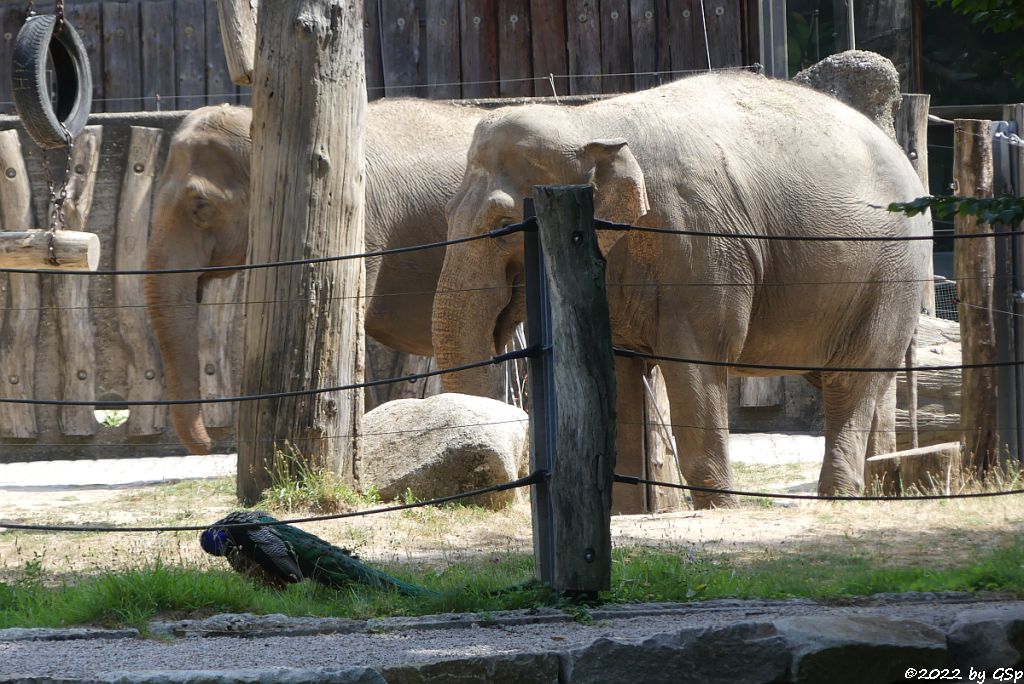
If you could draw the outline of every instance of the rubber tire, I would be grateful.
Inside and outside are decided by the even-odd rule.
[[[86,124],[91,110],[92,78],[86,49],[76,31],[65,18],[60,30],[55,31],[58,19],[53,15],[35,15],[28,18],[16,37],[12,57],[12,90],[18,113],[27,132],[38,145],[45,149],[66,147],[67,141],[62,125],[73,138],[78,136]],[[47,54],[51,57],[56,79],[56,109],[52,106],[47,77]]]

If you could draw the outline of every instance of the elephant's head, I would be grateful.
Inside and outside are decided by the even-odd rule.
[[[532,106],[502,110],[485,118],[476,128],[462,185],[446,207],[450,240],[480,234],[523,220],[523,198],[532,196],[534,184],[592,184],[595,188],[595,215],[606,220],[633,223],[649,209],[643,173],[625,140],[588,136],[577,111],[555,107]],[[523,285],[523,236],[518,234],[500,238],[479,240],[448,247],[434,304],[433,343],[439,367],[446,368],[477,362],[497,353],[509,340],[516,325],[525,318],[525,291]],[[446,391],[483,394],[492,381],[489,367],[443,376]],[[606,252],[621,233],[610,233],[600,239],[602,250]]]
[[[248,208],[251,146],[251,109],[223,105],[198,109],[186,117],[171,141],[167,161],[155,192],[152,229],[146,260],[146,269],[168,269],[238,265],[245,262],[248,237]],[[155,274],[144,277],[145,301],[162,356],[168,393],[173,400],[199,397],[198,338],[198,308],[203,285],[208,278],[229,275],[231,271],[208,274]],[[209,453],[211,445],[198,404],[171,406],[174,427],[183,444],[193,453]]]

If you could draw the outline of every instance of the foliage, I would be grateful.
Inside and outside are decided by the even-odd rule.
[[[931,6],[950,6],[954,12],[971,18],[971,22],[985,30],[999,34],[1024,28],[1024,0],[930,0]]]
[[[48,586],[32,577],[0,585],[0,627],[91,625],[146,627],[149,619],[167,615],[195,617],[221,612],[281,613],[298,616],[340,616],[360,619],[393,615],[418,615],[445,612],[472,612],[486,616],[494,611],[554,605],[569,609],[579,620],[586,621],[589,614],[556,598],[544,587],[532,581],[533,561],[527,554],[503,554],[453,564],[442,570],[391,566],[386,571],[439,592],[439,596],[407,596],[366,586],[353,586],[340,591],[305,582],[280,591],[254,585],[234,572],[165,564],[159,559],[141,567],[66,581],[58,586]],[[1019,592],[1024,585],[1024,544],[1016,544],[975,556],[969,564],[956,567],[886,565],[885,559],[846,549],[841,552],[814,552],[781,557],[771,554],[746,562],[725,561],[687,549],[658,550],[635,547],[616,549],[613,555],[612,591],[600,595],[603,602],[682,601],[721,598],[772,598],[805,597],[826,600],[883,592],[1001,590]]]
[[[1024,197],[1005,195],[993,198],[984,198],[953,196],[932,196],[922,197],[906,203],[894,203],[889,205],[889,211],[914,216],[922,213],[930,209],[934,217],[940,219],[949,219],[955,216],[974,216],[984,223],[999,223],[1007,225],[1016,225],[1024,219]]]
[[[379,497],[373,489],[364,494],[357,492],[339,476],[325,467],[311,466],[296,448],[286,442],[284,450],[276,450],[273,467],[270,473],[271,486],[264,491],[258,507],[291,512],[298,510],[320,513],[332,513],[350,511],[359,507],[379,503]]]

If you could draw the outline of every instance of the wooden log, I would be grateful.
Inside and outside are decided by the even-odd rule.
[[[417,95],[418,76],[420,64],[420,42],[419,3],[414,0],[381,0],[381,48],[383,67],[385,95],[389,97],[413,97]]]
[[[139,26],[139,9],[138,4],[108,1],[104,1],[102,7],[102,20],[104,41],[103,52],[103,61],[104,67],[101,72],[104,86],[106,111],[111,112],[138,111],[141,103],[142,63],[140,57],[141,44]]]
[[[652,0],[631,0],[630,7],[633,68],[636,73],[635,80],[636,90],[643,90],[657,86],[661,81],[656,72],[661,70],[659,63],[659,28],[658,13],[663,5]]]
[[[175,15],[175,45],[174,56],[177,78],[176,104],[175,109],[191,110],[203,106],[206,102],[206,32],[205,0],[176,0]]]
[[[682,483],[677,447],[671,425],[671,413],[665,381],[659,366],[654,366],[645,380],[645,394],[646,434],[645,447],[647,463],[646,471],[650,479],[665,482]],[[672,488],[649,486],[647,490],[647,507],[650,512],[657,513],[672,511],[682,507],[684,500],[680,490]]]
[[[925,190],[929,191],[928,154],[927,137],[930,94],[903,94],[900,108],[896,114],[895,125],[897,138],[920,179]],[[923,290],[922,313],[931,316],[935,315],[934,265],[930,262],[926,282],[922,284]]]
[[[616,437],[614,362],[611,345],[611,329],[605,282],[605,267],[593,226],[593,192],[591,186],[537,186],[534,192],[550,297],[553,347],[551,355],[556,392],[556,457],[550,477],[553,522],[554,561],[552,585],[556,591],[574,594],[593,594],[610,588],[611,570],[610,512]]]
[[[15,39],[26,18],[26,6],[14,5],[0,6],[0,64],[8,65],[12,64]],[[11,80],[5,73],[5,78],[0,79],[0,104],[0,114],[11,114],[15,113]]]
[[[213,279],[205,285],[199,311],[199,340],[200,394],[203,399],[237,396],[239,392],[239,382],[232,372],[232,352],[234,345],[224,342],[234,339],[240,322],[243,305],[242,294],[243,274],[236,274],[229,277]],[[205,426],[209,428],[225,428],[234,426],[234,408],[232,404],[220,402],[203,404],[201,409]]]
[[[959,296],[959,319],[961,326],[964,364],[993,363],[997,361],[994,314],[995,245],[993,239],[968,239],[955,241],[954,263]],[[997,432],[996,392],[997,373],[994,368],[964,369],[962,377],[962,423],[968,463],[982,476],[998,463],[999,443]],[[992,197],[992,154],[991,121],[959,118],[954,124],[954,177],[958,195],[977,197]],[[954,228],[957,235],[992,233],[991,226],[979,223],[974,217],[956,215]]]
[[[62,371],[61,382],[63,399],[95,401],[96,363],[96,346],[91,318],[89,295],[92,278],[59,276],[53,279],[59,334],[59,355]],[[72,163],[72,171],[67,188],[67,198],[64,204],[65,225],[71,230],[82,231],[87,227],[92,208],[102,141],[102,126],[87,126],[75,142]],[[92,406],[60,406],[58,422],[62,434],[72,436],[90,436],[96,433],[97,423]]]
[[[566,17],[569,59],[570,94],[597,94],[602,92],[602,77],[600,17],[598,0],[572,0],[567,4]]]
[[[50,253],[51,233],[46,230],[29,230],[0,233],[0,267],[9,268],[32,269],[94,270],[98,267],[100,252],[100,243],[97,235],[85,232],[60,230],[52,234],[53,260]]]
[[[11,274],[5,278],[0,273],[0,303],[5,309],[0,325],[3,342],[0,346],[0,397],[15,399],[34,399],[36,347],[40,315],[40,297],[39,276],[30,274]],[[26,231],[32,224],[30,185],[17,130],[0,131],[0,231]],[[22,439],[36,438],[39,434],[35,405],[0,403],[0,436]]]
[[[217,7],[217,0],[205,0],[207,27],[205,32],[206,40],[206,104],[237,103],[237,88],[233,83],[226,57],[222,34],[219,28],[219,18]],[[217,22],[217,26],[212,26],[211,22]]]
[[[498,13],[498,41],[499,49],[498,72],[500,78],[499,97],[528,97],[534,95],[534,86],[530,59],[531,45],[531,33],[529,9],[529,0],[499,0]]]
[[[634,88],[632,53],[630,42],[631,32],[629,0],[602,0],[600,10],[600,22],[602,65],[602,73],[605,74],[602,84],[602,92],[611,94],[633,92]]]
[[[258,24],[258,50],[253,98],[253,156],[250,261],[256,263],[364,252],[364,129],[368,110],[363,63],[363,25],[362,2],[340,4],[326,0],[299,0],[295,2],[261,3]],[[299,268],[259,269],[248,273],[242,394],[303,390],[358,383],[363,380],[365,268],[362,260],[323,263]],[[246,502],[256,501],[269,483],[277,448],[290,444],[313,467],[326,467],[352,482],[359,457],[363,391],[347,391],[304,395],[274,400],[242,402],[239,406],[238,494]],[[296,298],[309,306],[295,306]]]
[[[252,84],[252,75],[255,56],[256,22],[258,0],[216,0],[221,34],[229,71],[233,82],[240,86],[248,86]]]
[[[176,95],[174,38],[175,34],[175,11],[174,0],[154,0],[140,4],[142,66],[142,93],[145,99],[142,103],[142,109],[150,110],[167,109],[178,109],[174,95]]]
[[[133,126],[127,155],[118,211],[115,253],[115,267],[119,270],[143,269],[152,201],[152,188],[160,146],[164,133],[161,129]],[[163,395],[159,354],[150,332],[140,276],[123,276],[115,279],[114,296],[118,311],[118,325],[127,358],[127,400],[147,401],[160,399]],[[164,406],[133,406],[130,411],[126,432],[132,437],[159,434],[164,430],[166,410]]]
[[[459,0],[435,0],[425,6],[425,16],[427,43],[426,63],[427,79],[427,97],[435,99],[456,99],[461,97],[460,24],[459,16]]]
[[[497,97],[499,93],[498,72],[498,47],[497,0],[462,0],[461,48],[462,52],[463,96],[467,98],[480,98]]]
[[[892,496],[908,493],[931,493],[938,489],[946,496],[959,488],[963,479],[963,445],[959,442],[947,442],[893,453],[874,456],[866,459],[865,481],[869,487],[877,483],[884,494]]]

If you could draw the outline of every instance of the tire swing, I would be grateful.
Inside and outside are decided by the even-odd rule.
[[[12,92],[18,115],[26,132],[43,151],[42,159],[50,195],[50,224],[48,229],[25,230],[18,232],[0,232],[0,266],[11,268],[57,268],[65,270],[97,270],[100,246],[98,235],[91,233],[63,230],[65,201],[72,164],[74,140],[84,129],[91,110],[92,80],[87,53],[77,32],[64,16],[64,0],[57,0],[55,14],[35,14],[30,0],[27,19],[14,41],[11,71]],[[46,150],[66,148],[63,176],[54,183]],[[22,178],[16,192],[28,192],[27,179]],[[18,178],[17,170],[9,169],[6,175],[11,182]]]

